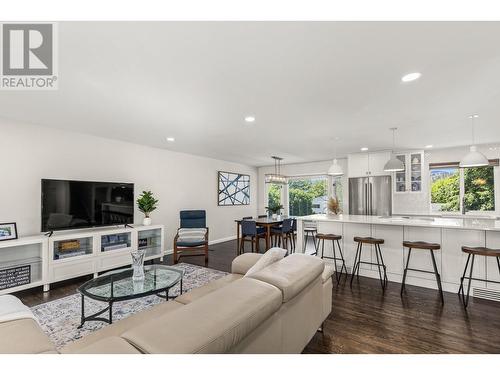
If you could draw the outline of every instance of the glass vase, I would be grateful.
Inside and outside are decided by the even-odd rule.
[[[138,249],[131,252],[132,259],[132,263],[133,275],[132,277],[133,281],[139,281],[144,280],[144,264],[145,250]]]

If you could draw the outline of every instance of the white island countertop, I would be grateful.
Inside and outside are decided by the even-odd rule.
[[[332,216],[323,214],[315,214],[296,218],[299,220],[306,221],[314,221],[333,222],[384,225],[407,226],[437,228],[460,229],[494,231],[500,231],[500,220],[493,219],[463,218],[451,218],[406,216],[378,216],[341,214],[336,216]]]

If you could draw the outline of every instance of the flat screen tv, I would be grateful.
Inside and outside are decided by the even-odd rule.
[[[42,209],[41,232],[116,225],[134,223],[134,184],[128,183],[100,182],[42,179],[41,183]]]

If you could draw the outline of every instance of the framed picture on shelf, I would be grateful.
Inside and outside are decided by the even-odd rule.
[[[17,234],[17,230],[16,223],[3,223],[5,224],[0,224],[0,241],[11,240],[16,239],[18,238]]]
[[[250,175],[229,172],[219,171],[218,174],[218,206],[225,206],[250,205]]]

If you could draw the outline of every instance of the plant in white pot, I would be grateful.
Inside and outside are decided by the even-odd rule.
[[[141,195],[138,197],[137,202],[138,208],[145,216],[143,220],[143,225],[147,226],[151,225],[151,221],[150,214],[157,208],[158,200],[154,198],[152,191],[143,191]]]

